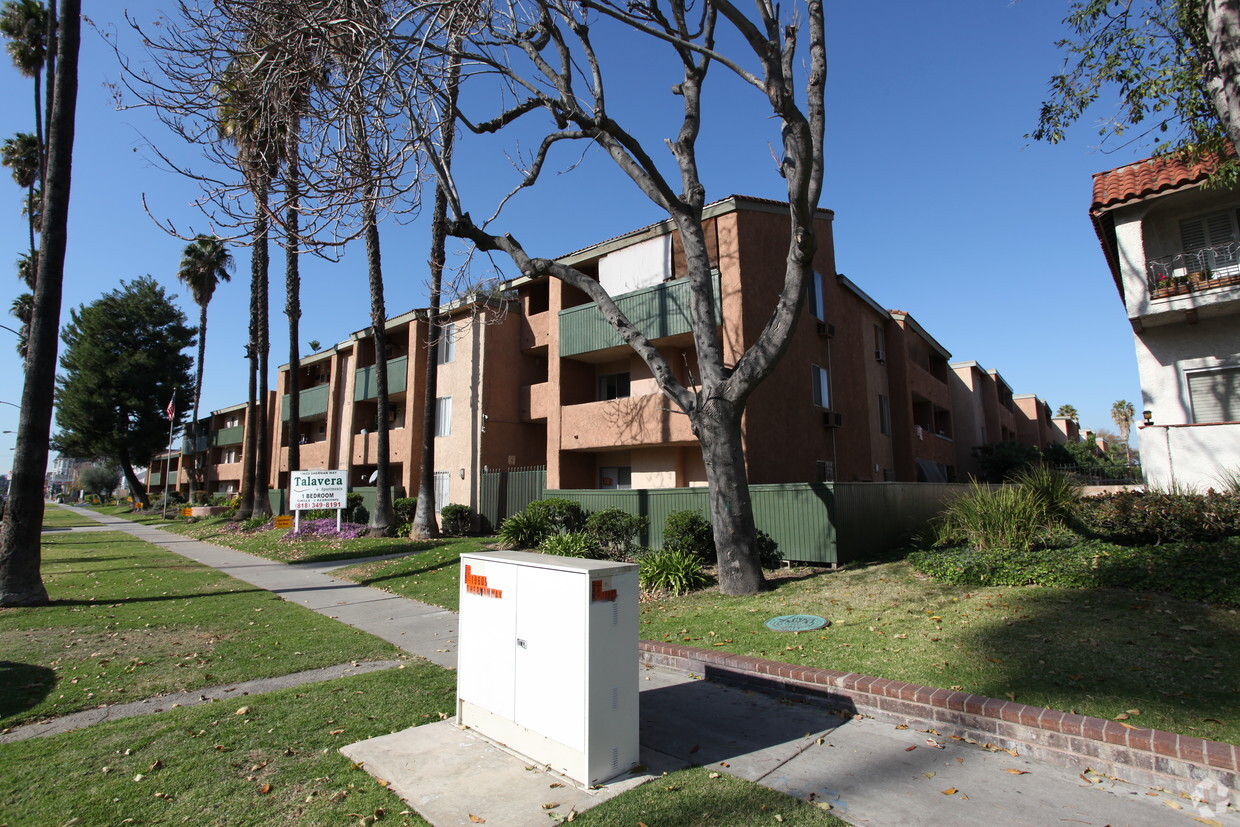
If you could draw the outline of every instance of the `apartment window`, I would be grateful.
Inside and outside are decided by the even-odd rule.
[[[874,331],[875,353],[875,359],[880,362],[886,361],[886,341],[884,329],[879,325],[874,325]]]
[[[1240,366],[1221,369],[1195,371],[1187,375],[1188,388],[1194,423],[1201,423],[1240,421]]]
[[[627,467],[603,467],[599,469],[599,489],[631,489],[631,466]]]
[[[808,282],[808,305],[811,313],[818,321],[826,321],[823,277],[819,272],[813,272]]]
[[[435,415],[435,436],[440,437],[448,437],[451,433],[452,403],[452,397],[438,397],[436,400]]]
[[[830,409],[829,377],[827,369],[816,365],[811,366],[812,375],[813,403],[817,406]]]
[[[441,331],[437,347],[437,364],[445,364],[450,363],[454,360],[455,354],[456,324],[452,323],[444,327]]]
[[[227,448],[222,451],[221,458],[222,463],[226,464],[239,462],[239,451],[235,448]]]
[[[1234,214],[1230,211],[1222,211],[1180,221],[1180,231],[1183,248],[1186,257],[1196,254],[1196,258],[1187,261],[1187,268],[1189,272],[1231,265],[1237,263],[1237,249],[1234,243],[1237,239]]]
[[[816,462],[816,474],[817,482],[832,482],[835,478],[835,465],[834,461],[823,461],[821,460]]]
[[[878,406],[880,433],[884,435],[890,436],[892,428],[891,423],[891,413],[890,400],[888,396],[879,393],[878,398]]]
[[[626,398],[630,396],[630,372],[625,372],[599,376],[598,381],[598,401],[603,401],[620,398]]]
[[[435,507],[438,512],[446,505],[450,503],[450,496],[451,474],[447,471],[436,471],[434,474],[434,487]]]

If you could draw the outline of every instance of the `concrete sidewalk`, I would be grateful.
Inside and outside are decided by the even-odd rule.
[[[707,682],[667,667],[641,667],[641,759],[652,775],[691,765],[705,765],[808,800],[830,804],[833,813],[862,825],[1037,825],[1057,823],[1161,827],[1206,818],[1229,827],[1240,827],[1236,811],[1201,811],[1186,798],[943,738],[863,716],[838,716],[812,704],[797,703],[711,681]],[[526,769],[528,762],[478,743],[478,737],[446,723],[416,727],[346,748],[347,755],[387,781],[434,824],[470,824],[471,813],[497,825],[547,824],[548,785],[557,780]],[[331,577],[324,565],[292,567],[84,509],[69,509],[386,639],[408,652],[448,667],[456,666],[456,616],[451,612]],[[597,791],[577,791],[559,798],[579,811],[632,785],[629,780]]]

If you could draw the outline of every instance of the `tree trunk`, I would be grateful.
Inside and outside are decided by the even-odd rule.
[[[388,387],[385,321],[386,317],[379,234],[373,201],[368,199],[364,208],[364,229],[368,260],[373,336],[376,353],[377,420],[375,429],[377,442],[375,508],[370,516],[369,535],[373,537],[391,536],[394,518],[390,493],[390,455],[388,419],[390,404]]]
[[[287,182],[289,203],[286,213],[286,303],[285,313],[288,319],[289,345],[289,366],[286,390],[288,394],[287,461],[290,483],[292,471],[301,470],[299,435],[300,421],[299,322],[301,315],[300,298],[299,251],[299,169],[297,153],[299,141],[295,136],[290,141],[287,166]],[[299,132],[299,122],[294,118],[291,131],[296,136]],[[276,424],[277,433],[281,425]]]
[[[258,433],[257,389],[258,385],[258,296],[261,288],[260,265],[265,266],[266,254],[260,255],[259,250],[266,248],[267,238],[266,202],[267,198],[265,185],[257,185],[254,192],[255,212],[252,247],[249,341],[246,347],[246,356],[248,364],[248,386],[243,453],[243,463],[240,500],[235,516],[235,520],[247,520],[253,515],[256,483],[257,457],[259,452]]]
[[[65,21],[58,41],[60,53],[55,81],[54,111],[49,110],[48,167],[45,179],[41,252],[30,325],[27,364],[8,501],[0,531],[0,607],[47,604],[49,597],[41,578],[41,540],[45,476],[47,467],[66,246],[74,136],[80,26],[80,0],[65,0]]]
[[[118,450],[118,460],[131,495],[134,500],[135,509],[146,510],[150,508],[149,496],[147,488],[138,478],[134,471],[128,447],[122,442]],[[164,480],[164,489],[166,493],[168,486],[168,480]]]
[[[740,407],[716,397],[698,409],[692,419],[694,432],[699,437],[707,475],[712,530],[718,554],[718,576],[721,593],[728,595],[744,595],[758,592],[765,582],[755,549],[756,532],[744,458]]]
[[[411,536],[416,539],[431,539],[439,536],[436,511],[434,478],[437,386],[436,326],[439,322],[443,273],[447,232],[447,198],[442,182],[437,182],[434,199],[430,256],[430,283],[428,321],[428,342],[425,361],[426,375],[423,402],[421,463],[417,499]],[[446,88],[447,93],[446,124],[442,136],[442,162],[447,172],[451,170],[455,136],[454,123],[459,87],[460,60],[458,56],[459,38],[452,38],[449,47],[450,55]]]
[[[194,393],[193,416],[190,429],[190,451],[182,453],[182,463],[184,464],[186,456],[190,457],[190,466],[186,473],[189,483],[188,501],[193,506],[196,483],[202,482],[198,479],[204,464],[198,450],[200,400],[203,380],[207,320],[207,306],[205,302],[200,307],[200,317],[198,343],[198,353]]]
[[[1217,69],[1217,75],[1206,79],[1206,85],[1217,113],[1233,145],[1240,148],[1240,0],[1206,0],[1203,7],[1207,40]]]
[[[256,438],[255,475],[251,516],[270,515],[272,511],[268,494],[270,473],[270,423],[268,398],[269,376],[268,371],[270,344],[269,339],[269,264],[266,189],[264,189],[262,236],[254,251],[255,271],[258,276],[258,285],[256,293],[257,351],[257,363]]]

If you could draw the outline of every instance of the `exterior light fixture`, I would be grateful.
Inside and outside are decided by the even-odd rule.
[[[1146,426],[1154,424],[1152,417],[1152,411],[1148,410],[1144,410],[1142,415]]]

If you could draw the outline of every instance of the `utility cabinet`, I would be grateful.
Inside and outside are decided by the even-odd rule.
[[[584,786],[597,785],[638,765],[638,567],[633,564],[588,560],[516,551],[499,551],[462,554],[458,662],[458,722],[538,764],[547,766]]]

